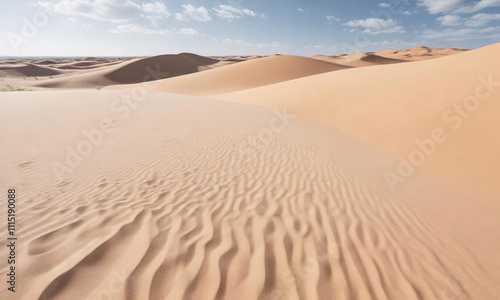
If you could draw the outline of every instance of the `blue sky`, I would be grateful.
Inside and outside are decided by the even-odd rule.
[[[417,46],[475,48],[500,41],[500,0],[337,0],[224,0],[220,1],[204,0],[124,0],[17,0],[4,4],[0,13],[0,56],[136,56],[186,52],[192,52],[204,55],[241,55],[285,53],[302,55],[325,54],[335,54],[386,49],[401,49]]]

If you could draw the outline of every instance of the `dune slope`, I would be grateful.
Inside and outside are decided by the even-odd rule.
[[[332,129],[299,120],[285,114],[256,107],[164,94],[149,93],[145,99],[134,99],[135,106],[124,113],[124,106],[117,110],[115,99],[123,99],[125,91],[60,91],[50,92],[5,93],[0,104],[1,128],[10,128],[2,134],[6,143],[0,144],[0,159],[8,176],[6,184],[15,187],[23,201],[19,228],[19,256],[23,287],[18,293],[21,299],[82,299],[89,298],[126,299],[387,299],[430,300],[453,296],[459,299],[494,299],[499,290],[489,268],[483,265],[460,242],[460,232],[450,231],[438,219],[432,222],[407,207],[383,186],[379,185],[346,158],[356,152],[369,162],[389,159],[374,149]],[[69,165],[60,181],[54,172],[54,163]],[[80,159],[67,157],[69,148],[82,153]],[[0,217],[5,220],[5,210],[0,210]],[[98,135],[96,127],[107,132]]]
[[[40,87],[61,88],[74,88],[101,87],[110,85],[140,83],[183,75],[198,72],[201,67],[217,63],[218,60],[187,53],[183,53],[175,55],[163,55],[129,60],[118,64],[113,64],[109,66],[101,66],[97,68],[89,70],[81,74],[77,74],[67,77],[48,80],[36,85]]]
[[[413,150],[418,149],[415,140],[424,140],[432,137],[433,131],[441,129],[444,140],[426,158],[422,168],[441,175],[448,179],[450,184],[460,185],[464,183],[468,185],[496,188],[500,178],[500,160],[491,160],[500,150],[500,141],[491,138],[499,129],[498,118],[500,114],[500,62],[494,58],[500,49],[500,43],[484,48],[434,60],[347,70],[318,75],[259,88],[216,96],[221,99],[270,107],[287,107],[291,112],[314,121],[329,125],[398,155],[408,156]]]
[[[362,67],[380,65],[399,63],[405,62],[407,61],[399,59],[380,56],[375,54],[369,53],[354,53],[354,54],[339,56],[331,57],[320,55],[311,57],[312,58],[349,67]]]
[[[153,87],[149,90],[192,95],[209,95],[243,90],[276,83],[317,74],[339,70],[347,68],[347,67],[297,56],[279,55],[275,56],[255,59],[219,68],[185,76],[163,80],[159,82],[155,82]],[[123,86],[111,88],[131,88],[134,86]]]
[[[52,76],[61,74],[61,72],[57,70],[48,67],[38,66],[33,64],[25,63],[17,63],[19,64],[6,65],[2,65],[0,69],[0,75],[3,77],[25,77],[46,76]]]

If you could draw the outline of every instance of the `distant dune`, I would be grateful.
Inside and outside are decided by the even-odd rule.
[[[198,72],[200,67],[217,63],[217,60],[204,57],[193,54],[184,53],[175,55],[164,55],[130,60],[109,66],[100,66],[97,68],[93,68],[86,72],[62,78],[47,80],[36,85],[39,87],[62,88],[78,88],[101,87],[110,85],[138,83],[178,76]],[[69,64],[61,68],[73,69],[77,69],[83,65]]]
[[[354,53],[356,54],[347,55],[343,56],[331,57],[320,55],[312,57],[312,58],[333,63],[350,67],[363,67],[368,66],[389,64],[407,62],[403,60],[397,59],[380,56],[374,54],[360,53]]]
[[[303,77],[323,73],[345,69],[348,67],[297,56],[280,55],[257,59],[253,59],[224,67],[185,76],[163,80],[154,83],[154,87],[150,90],[195,95],[208,95],[236,91],[258,87]],[[125,85],[124,88],[130,88]]]
[[[431,48],[423,46],[402,50],[384,50],[374,53],[380,56],[393,58],[405,60],[410,61],[431,59],[432,58],[437,58],[461,53],[469,50],[465,49],[447,48]]]
[[[57,70],[51,68],[39,66],[31,64],[17,64],[13,65],[4,65],[0,67],[0,75],[4,77],[25,77],[46,76],[52,76],[61,74],[61,72]]]
[[[185,54],[171,55],[163,55],[141,59],[124,65],[119,67],[105,75],[106,78],[116,83],[135,83],[173,77],[198,72],[200,66],[203,66],[217,63],[219,60],[211,59],[193,54],[183,53]],[[158,70],[159,77],[153,78],[149,69],[155,72]]]
[[[495,186],[500,180],[500,161],[493,162],[489,159],[493,153],[500,153],[500,144],[497,139],[489,138],[496,129],[496,116],[500,116],[500,106],[497,100],[500,87],[491,96],[491,101],[481,101],[471,117],[456,119],[457,112],[448,112],[455,104],[459,104],[470,96],[474,96],[477,88],[490,78],[500,78],[500,61],[490,59],[500,51],[500,43],[484,48],[435,60],[430,60],[406,64],[398,64],[358,69],[352,69],[313,76],[269,86],[219,96],[218,98],[270,107],[287,107],[291,112],[309,119],[329,125],[394,153],[408,153],[415,147],[413,139],[427,137],[434,128],[467,123],[463,130],[459,131],[462,136],[451,140],[442,147],[443,156],[451,159],[432,159],[433,164],[440,165],[438,169],[460,182],[459,177],[470,184],[472,174],[477,184]],[[464,163],[455,164],[458,159]],[[487,87],[481,89],[488,93]],[[469,161],[468,157],[477,157]]]
[[[500,185],[500,60],[500,43],[474,50],[417,48],[335,56],[205,57],[187,53],[144,58],[10,59],[0,62],[0,162],[5,175],[1,186],[17,189],[18,202],[17,272],[20,284],[15,299],[210,300],[333,300],[495,300],[500,294]],[[0,289],[0,300],[12,296],[6,289]],[[9,265],[0,263],[0,272],[6,275]],[[0,219],[7,220],[6,209],[0,209]],[[6,248],[5,237],[0,246]]]

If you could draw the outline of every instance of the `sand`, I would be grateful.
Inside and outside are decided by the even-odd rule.
[[[158,91],[190,95],[205,96],[244,90],[259,87],[290,80],[338,70],[346,69],[347,67],[335,64],[297,56],[280,55],[245,61],[225,67],[178,77],[158,82],[154,82],[152,87],[142,83],[137,85],[117,86],[111,86],[110,89],[127,89],[137,87],[142,87],[152,91]]]
[[[41,60],[30,64],[62,72],[59,78],[42,78],[36,85],[14,73],[3,79],[34,91],[0,92],[0,158],[5,176],[1,183],[2,189],[16,188],[18,200],[18,264],[19,284],[15,299],[411,299],[495,299],[500,293],[500,248],[498,212],[500,208],[498,120],[500,93],[495,87],[482,89],[480,106],[455,129],[442,116],[450,107],[475,93],[483,77],[500,78],[496,45],[461,53],[452,51],[440,58],[388,63],[390,52],[352,55],[350,60],[381,63],[353,66],[310,58],[292,56],[205,58],[189,54],[122,60]],[[397,172],[401,158],[418,149],[413,140],[433,138],[433,131],[441,128],[447,136],[410,175],[393,187],[386,179],[387,172]],[[151,62],[160,62],[171,60],[172,77],[143,83],[140,79]],[[68,86],[70,78],[87,80],[94,88]],[[4,288],[0,289],[0,299],[14,299]],[[6,248],[5,230],[0,237],[0,248]],[[28,62],[7,61],[8,68]],[[0,270],[5,275],[7,266],[1,263]],[[2,208],[0,219],[7,218]]]

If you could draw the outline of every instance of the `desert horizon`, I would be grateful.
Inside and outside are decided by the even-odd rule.
[[[491,300],[500,299],[500,59],[499,1],[459,0],[373,2],[355,1],[342,4],[325,1],[286,3],[253,1],[185,2],[138,0],[29,0],[10,3],[8,11],[0,12],[0,89],[0,160],[1,166],[0,299],[29,300],[182,300]]]

